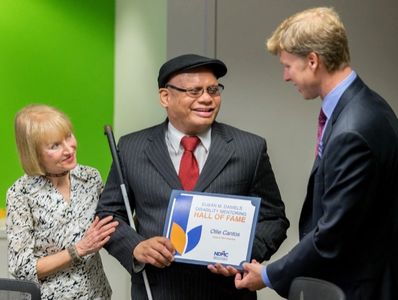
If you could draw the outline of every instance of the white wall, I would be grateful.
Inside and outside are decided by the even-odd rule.
[[[115,47],[115,93],[114,118],[115,136],[117,140],[121,135],[147,127],[164,120],[165,114],[159,103],[157,80],[159,66],[166,60],[166,2],[162,0],[145,1],[135,0],[116,0]]]
[[[313,163],[316,121],[320,105],[320,100],[305,101],[291,84],[282,81],[282,69],[277,58],[265,51],[265,40],[282,20],[295,12],[314,6],[333,6],[340,14],[348,32],[352,58],[352,65],[366,83],[384,97],[398,113],[398,91],[396,84],[398,65],[396,54],[398,47],[398,22],[396,16],[398,9],[398,2],[391,0],[310,1],[306,0],[205,0],[201,1],[189,0],[168,0],[168,57],[188,52],[214,56],[224,61],[229,69],[227,76],[220,81],[225,85],[222,108],[218,120],[256,133],[266,138],[272,163],[291,224],[288,234],[288,238],[272,259],[276,259],[286,253],[298,240],[298,220],[305,193],[308,176]],[[259,299],[277,300],[281,298],[268,288],[259,292]]]
[[[0,278],[7,278],[9,277],[8,268],[8,259],[7,242],[4,221],[0,220],[0,270]]]

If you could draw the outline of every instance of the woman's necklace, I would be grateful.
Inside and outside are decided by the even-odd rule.
[[[47,173],[44,175],[47,177],[62,177],[68,174],[69,173],[68,169],[67,171],[65,171],[61,173],[57,174]]]

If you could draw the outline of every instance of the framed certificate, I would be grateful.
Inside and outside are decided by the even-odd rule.
[[[261,199],[257,197],[253,197],[192,192],[173,190],[171,195],[163,235],[170,239],[176,250],[175,261],[193,264],[201,264],[205,265],[219,263],[232,266],[241,270],[244,262],[249,263]]]

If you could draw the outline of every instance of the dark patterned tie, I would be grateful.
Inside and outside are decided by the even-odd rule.
[[[191,191],[194,187],[199,176],[199,171],[198,164],[195,157],[193,152],[196,148],[200,141],[197,136],[185,136],[181,139],[181,143],[184,149],[184,152],[181,159],[179,170],[179,178],[184,190]]]
[[[327,118],[322,109],[321,109],[319,114],[318,121],[317,138],[316,147],[315,151],[316,157],[320,152],[320,145],[322,134]]]

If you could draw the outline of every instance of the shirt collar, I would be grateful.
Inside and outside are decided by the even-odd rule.
[[[327,94],[323,100],[322,107],[322,109],[327,117],[328,121],[329,120],[336,106],[342,95],[355,79],[357,75],[355,71],[353,71],[343,80],[333,89]]]
[[[186,135],[174,127],[171,123],[172,122],[168,122],[168,126],[167,137],[169,141],[173,151],[177,154],[180,149],[180,142],[182,138]],[[209,151],[211,140],[211,126],[209,129],[202,133],[198,134],[197,135],[201,142],[201,143],[207,153]]]

